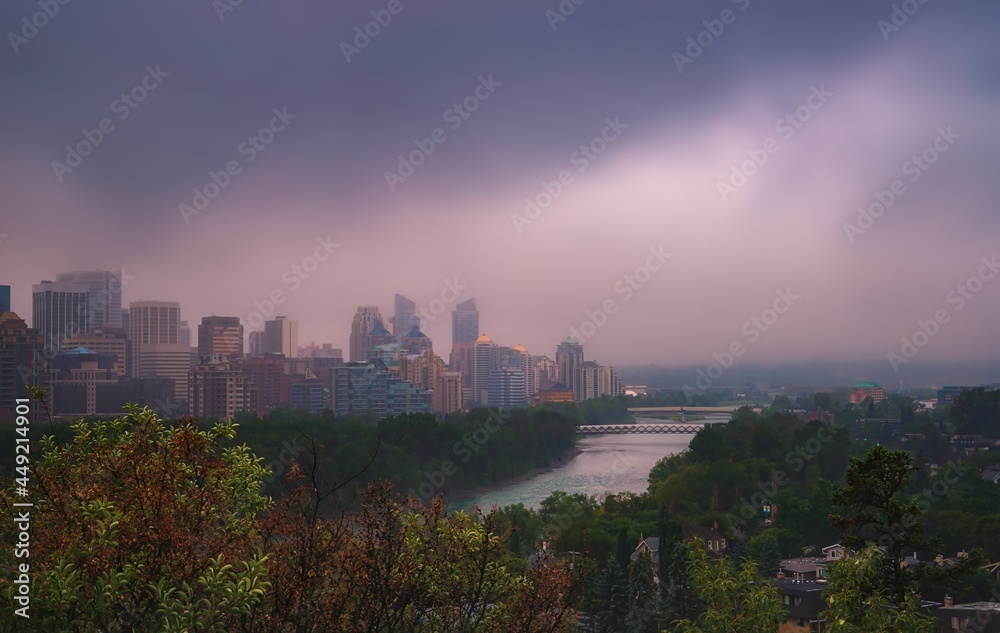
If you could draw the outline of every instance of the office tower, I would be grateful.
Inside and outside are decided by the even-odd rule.
[[[139,301],[129,303],[129,339],[131,350],[132,378],[171,378],[174,382],[175,397],[179,406],[175,408],[175,416],[187,411],[183,405],[188,399],[189,374],[191,369],[191,353],[189,345],[182,343],[180,336],[180,306],[179,302],[155,301]]]
[[[479,313],[476,306],[476,301],[474,297],[457,304],[452,313],[453,344],[458,343],[471,343],[476,341],[479,337]]]
[[[376,364],[363,362],[350,362],[346,366],[334,368],[331,389],[331,407],[336,415],[345,415],[353,412],[372,411],[380,417],[385,417],[387,410],[388,371],[383,366],[377,368]]]
[[[420,330],[418,325],[414,324],[401,340],[402,347],[411,354],[421,354],[428,350],[432,349],[432,344],[430,339]]]
[[[122,330],[127,334],[130,330],[130,325],[129,312],[127,308],[121,310]]]
[[[0,314],[0,420],[14,419],[15,400],[19,398],[28,398],[27,386],[46,388],[48,384],[48,371],[42,356],[44,349],[44,338],[38,330],[29,327],[15,312],[7,311]]]
[[[190,402],[191,415],[200,418],[230,419],[238,412],[248,410],[249,406],[245,387],[246,379],[245,373],[228,363],[221,354],[211,354],[202,358],[202,363],[189,375],[191,397]]]
[[[8,285],[0,285],[0,314],[11,311],[10,286]]]
[[[392,321],[393,332],[398,342],[402,342],[402,340],[415,325],[419,328],[419,318],[416,314],[416,304],[407,298],[399,294],[395,294],[394,301],[394,314]]]
[[[263,355],[264,351],[264,334],[262,330],[257,330],[249,332],[248,341],[248,355],[251,357],[258,357]]]
[[[568,389],[576,394],[576,384],[577,370],[584,361],[583,348],[576,340],[570,337],[558,345],[556,351],[556,361],[558,380]]]
[[[329,382],[322,382],[314,377],[309,379],[297,382],[291,385],[290,390],[291,406],[296,409],[301,409],[313,416],[321,416],[325,410],[330,408],[331,399]]]
[[[395,336],[385,328],[383,322],[379,319],[374,323],[373,327],[367,334],[364,339],[364,343],[366,350],[375,347],[398,344]]]
[[[488,404],[492,407],[507,409],[526,406],[528,401],[524,371],[512,366],[502,366],[494,369],[490,374]]]
[[[378,307],[374,306],[360,306],[353,318],[350,339],[350,348],[349,353],[351,362],[366,361],[368,344],[366,337],[371,332],[374,327],[376,322],[381,322],[382,318]]]
[[[64,340],[62,346],[62,352],[68,352],[81,346],[98,354],[110,354],[114,356],[114,370],[117,376],[123,378],[128,377],[128,352],[129,348],[126,334],[124,330],[119,328],[101,328],[103,329],[88,333],[82,333]]]
[[[290,380],[283,362],[276,359],[257,357],[242,360],[234,363],[235,367],[242,371],[246,377],[245,388],[248,392],[248,410],[261,414],[267,413],[279,405],[288,403],[290,399]]]
[[[227,361],[236,360],[243,356],[244,332],[240,317],[208,316],[203,318],[198,327],[198,355],[201,360],[207,356],[218,355]]]
[[[93,330],[105,328],[122,328],[121,314],[122,310],[122,288],[121,273],[116,271],[94,270],[63,273],[57,274],[56,281],[61,282],[86,285],[89,289],[89,325]]]
[[[472,349],[471,368],[471,400],[485,406],[489,400],[489,381],[492,370],[496,367],[497,347],[493,341],[485,334],[477,338]]]
[[[129,384],[120,382],[116,371],[114,354],[101,353],[79,346],[56,356],[49,364],[52,398],[52,410],[54,416],[112,415],[122,414],[122,409],[127,402],[132,390]]]
[[[297,321],[289,319],[283,316],[278,316],[273,320],[264,322],[263,352],[269,354],[280,354],[288,358],[297,358],[298,350],[298,344]]]
[[[179,322],[179,342],[191,348],[191,329],[187,320],[183,320]]]
[[[32,326],[40,332],[45,340],[45,348],[49,357],[54,357],[61,349],[63,339],[89,330],[89,285],[64,282],[43,281],[39,284],[33,285],[33,305]]]
[[[615,367],[605,367],[602,373],[601,382],[601,395],[615,397],[625,395],[625,387],[623,382],[618,375]]]
[[[312,342],[303,348],[303,356],[310,358],[335,358],[343,360],[343,351],[339,348],[334,348],[331,343],[324,343],[320,345],[315,344],[315,342]]]

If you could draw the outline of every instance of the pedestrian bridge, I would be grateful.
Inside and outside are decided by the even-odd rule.
[[[638,423],[632,424],[577,425],[577,433],[581,435],[614,434],[695,434],[702,430],[706,425],[705,423],[667,423],[661,424]]]

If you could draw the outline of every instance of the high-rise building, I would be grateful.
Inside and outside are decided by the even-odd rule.
[[[577,394],[576,384],[577,374],[577,370],[584,361],[584,355],[582,345],[572,338],[568,338],[556,347],[556,361],[558,381],[571,391]]]
[[[488,404],[492,407],[507,409],[526,406],[528,401],[524,371],[514,366],[502,366],[494,369],[490,374]]]
[[[121,316],[122,306],[122,288],[121,273],[116,271],[94,270],[63,273],[57,274],[56,281],[69,283],[86,285],[89,289],[89,325],[93,330],[107,328],[122,328]]]
[[[265,322],[263,339],[264,347],[263,352],[269,354],[280,354],[288,358],[296,358],[298,354],[298,326],[297,321],[291,320],[284,316],[277,316],[274,320]]]
[[[419,329],[420,322],[419,318],[416,314],[416,303],[399,294],[395,294],[394,301],[394,314],[392,320],[393,332],[398,342],[402,343],[402,339],[409,333],[411,329],[415,326]]]
[[[474,343],[479,337],[479,312],[477,309],[475,297],[457,304],[452,313],[453,344],[458,343]]]
[[[245,389],[249,392],[248,399],[248,410],[261,414],[271,411],[278,405],[288,403],[290,399],[290,380],[284,363],[278,359],[259,357],[253,357],[233,364],[246,375]]]
[[[457,372],[443,372],[438,374],[433,390],[433,408],[435,413],[444,414],[452,413],[461,409],[463,402],[463,395],[461,374]]]
[[[349,362],[346,366],[334,368],[331,389],[331,405],[335,415],[346,415],[350,413],[371,410],[381,417],[386,416],[387,406],[388,371],[374,363],[360,362]]]
[[[131,391],[131,386],[120,382],[115,369],[115,358],[113,354],[95,352],[81,346],[59,354],[49,364],[52,396],[52,410],[54,416],[119,415]]]
[[[140,352],[138,356],[138,378],[170,378],[174,380],[175,397],[179,404],[177,414],[183,413],[188,409],[183,405],[188,402],[189,394],[189,376],[191,372],[191,352],[188,346],[178,343],[142,343],[140,347]]]
[[[249,410],[249,404],[245,387],[246,375],[226,361],[222,355],[213,354],[203,357],[196,370],[192,371],[189,376],[191,397],[190,402],[190,411],[193,416],[203,418],[231,419],[237,412]]]
[[[414,324],[401,340],[402,346],[411,354],[421,354],[426,351],[432,349],[432,341],[420,330],[418,325]]]
[[[294,382],[290,388],[291,407],[298,409],[303,409],[311,416],[320,416],[325,410],[330,408],[331,399],[329,383],[325,383],[315,378]]]
[[[624,394],[624,386],[613,367],[602,366],[593,361],[585,361],[577,368],[574,395],[575,401],[580,401],[608,396],[615,397]]]
[[[532,356],[530,371],[529,388],[530,395],[533,395],[548,384],[558,381],[556,362],[546,356],[541,356]]]
[[[11,302],[10,293],[11,287],[8,285],[0,285],[0,314],[11,311]]]
[[[249,331],[248,340],[248,356],[253,357],[261,357],[264,353],[264,334],[262,330]]]
[[[198,354],[199,358],[216,355],[220,356],[227,361],[235,360],[243,356],[244,332],[240,317],[208,316],[203,318],[198,327]]]
[[[472,349],[471,368],[471,385],[472,389],[471,400],[481,405],[487,405],[489,401],[489,392],[490,376],[493,370],[497,365],[497,345],[485,334],[477,338]]]
[[[188,321],[184,320],[179,322],[179,342],[190,347],[192,339],[190,326]]]
[[[351,362],[362,362],[366,361],[368,344],[366,337],[373,329],[377,321],[381,323],[382,319],[378,306],[360,306],[353,318],[350,339],[350,347],[349,354]]]
[[[180,335],[180,306],[179,302],[157,301],[138,301],[130,303],[128,339],[131,345],[132,366],[132,377],[140,377],[140,357],[146,345],[170,345],[183,347],[185,355],[190,356],[188,344],[182,342]],[[179,388],[176,392],[177,399],[182,398]],[[187,369],[184,373],[186,384]]]
[[[44,388],[48,386],[48,366],[41,365],[44,342],[43,335],[37,330],[29,327],[15,312],[7,311],[0,314],[0,420],[14,419],[15,400],[28,398],[27,386]]]
[[[396,337],[386,329],[382,321],[379,319],[374,323],[373,327],[366,335],[364,339],[364,344],[366,351],[366,357],[370,355],[371,348],[389,345],[398,345]]]
[[[33,305],[32,326],[41,333],[45,341],[45,347],[48,357],[53,357],[61,351],[63,339],[89,331],[89,299],[90,289],[88,285],[63,282],[43,281],[39,284],[33,285]]]
[[[114,371],[119,378],[129,377],[128,356],[129,346],[125,330],[118,328],[103,328],[90,333],[83,333],[64,339],[62,349],[63,353],[82,347],[98,354],[110,354],[114,356]]]

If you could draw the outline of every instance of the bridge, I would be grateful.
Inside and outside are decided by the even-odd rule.
[[[577,434],[584,435],[613,434],[696,434],[705,427],[707,423],[669,423],[661,424],[637,423],[634,424],[581,425],[577,427]]]
[[[713,407],[707,406],[695,407],[687,406],[665,406],[663,407],[634,407],[627,409],[633,413],[679,413],[702,414],[708,414],[733,413],[741,407],[736,406],[719,406]],[[760,408],[756,408],[755,411],[760,411]]]

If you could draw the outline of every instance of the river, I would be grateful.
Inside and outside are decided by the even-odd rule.
[[[501,507],[522,502],[527,507],[539,508],[541,501],[557,490],[588,495],[601,495],[607,493],[631,492],[640,493],[647,489],[649,471],[660,458],[680,452],[687,448],[694,434],[610,434],[581,437],[576,444],[581,452],[564,465],[522,481],[509,484],[469,498],[458,498],[449,504],[452,510],[468,510],[477,505],[486,511],[496,503]],[[662,423],[666,421],[646,418],[637,418],[638,423]],[[711,421],[727,421],[729,416],[713,416]]]

